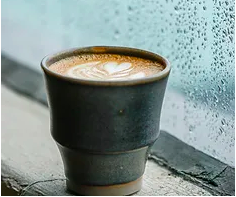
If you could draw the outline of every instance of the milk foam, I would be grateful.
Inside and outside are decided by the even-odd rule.
[[[163,67],[159,63],[148,60],[135,57],[117,55],[113,54],[93,54],[87,55],[75,56],[65,59],[59,61],[51,65],[49,69],[61,74],[74,78],[86,79],[99,80],[116,80],[133,79],[137,79],[146,77],[157,73],[163,70]]]
[[[117,62],[109,62],[93,61],[95,62],[90,62],[83,64],[77,65],[71,68],[67,71],[67,75],[71,77],[78,78],[100,79],[105,79],[110,80],[117,79],[115,80],[122,79],[134,79],[141,78],[146,76],[144,72],[140,71],[133,66],[132,63],[126,62],[119,63]]]

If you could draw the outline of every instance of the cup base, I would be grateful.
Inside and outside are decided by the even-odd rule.
[[[82,185],[78,185],[74,183],[73,183],[69,180],[66,181],[67,186],[68,190],[69,190],[76,193],[81,195],[96,196],[120,196],[129,195],[138,192],[140,189],[141,191],[142,183],[142,177],[141,177],[137,179],[137,180],[126,183],[113,185],[103,186],[98,186]]]

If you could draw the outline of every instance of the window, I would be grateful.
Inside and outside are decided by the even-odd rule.
[[[187,143],[204,152],[231,165],[234,165],[234,143],[235,137],[234,110],[235,106],[234,91],[234,64],[234,44],[235,40],[234,33],[234,22],[235,16],[234,1],[226,0],[200,0],[196,1],[186,0],[159,0],[129,0],[125,1],[113,0],[68,1],[50,0],[31,1],[19,0],[3,0],[2,21],[2,48],[3,52],[39,71],[39,63],[42,57],[49,53],[72,47],[94,45],[119,45],[135,47],[150,50],[166,57],[170,60],[172,67],[172,72],[170,76],[162,112],[161,129],[165,130]]]

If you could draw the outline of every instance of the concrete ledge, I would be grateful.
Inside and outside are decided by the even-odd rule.
[[[162,131],[159,138],[152,148],[150,158],[156,163],[164,167],[172,173],[201,187],[208,191],[214,195],[235,195],[235,169],[195,149],[169,134],[168,132]],[[45,106],[47,105],[46,99],[46,95],[44,90],[43,79],[41,74],[2,55],[2,83],[11,89],[33,100],[37,101]],[[63,182],[60,176],[58,180],[48,179],[47,184],[54,184]],[[12,169],[5,169],[10,166],[5,162],[4,173]],[[8,128],[11,123],[7,122],[3,128],[3,131]],[[6,179],[10,178],[2,176],[2,182],[7,183]],[[22,113],[27,109],[21,108]],[[32,153],[28,153],[28,157],[30,158]],[[153,182],[155,183],[158,181],[153,178]],[[7,140],[2,135],[2,140]],[[3,113],[3,117],[8,114]],[[46,115],[41,117],[41,118],[46,116],[48,119],[48,115]],[[29,143],[26,147],[30,148]],[[149,165],[155,166],[154,163]],[[42,122],[47,122],[47,119]],[[41,105],[36,103],[34,105]],[[17,104],[21,106],[21,103]],[[31,128],[34,128],[33,124]],[[40,185],[45,183],[40,183]],[[3,166],[2,171],[3,173]]]
[[[199,151],[164,131],[162,131],[158,139],[155,143],[151,150],[150,160],[151,158],[161,165],[165,166],[165,167],[188,180],[204,188],[210,192],[214,195],[221,195],[226,196],[235,194],[235,169],[210,156],[203,153],[204,152]]]

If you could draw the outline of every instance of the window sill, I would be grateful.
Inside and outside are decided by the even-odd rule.
[[[50,135],[49,128],[49,113],[45,106],[46,102],[42,77],[39,73],[28,68],[2,55],[2,83],[7,86],[2,86],[2,172],[2,195],[12,194],[12,192],[19,195],[71,195],[66,192],[65,181],[62,162],[57,148]],[[234,195],[235,191],[235,169],[193,148],[167,133],[162,131],[157,141],[153,146],[144,177],[143,189],[135,195],[223,195]],[[12,91],[12,89],[17,92],[28,96],[28,98],[22,96]]]

